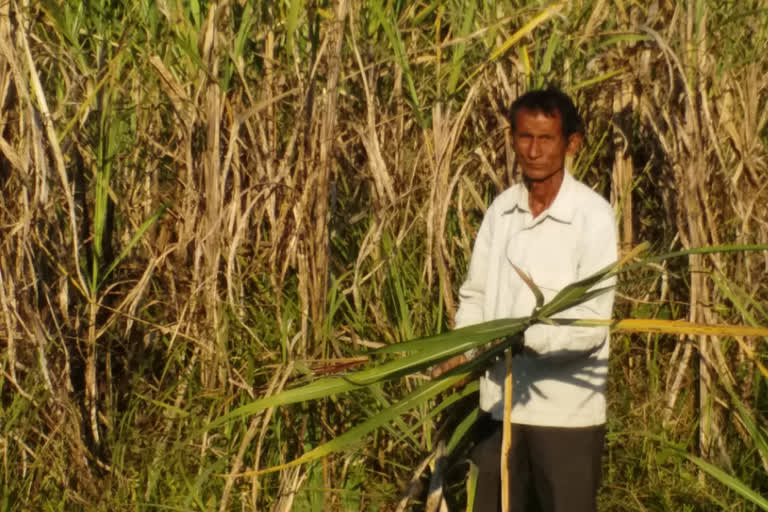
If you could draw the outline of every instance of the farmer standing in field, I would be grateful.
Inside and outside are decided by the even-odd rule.
[[[514,150],[524,179],[501,194],[488,208],[475,241],[468,275],[460,290],[460,303],[455,319],[457,328],[500,318],[529,316],[535,307],[535,296],[512,265],[527,273],[549,301],[562,288],[616,261],[616,234],[613,210],[605,199],[573,178],[565,167],[565,158],[576,153],[583,139],[583,122],[571,99],[559,90],[549,89],[526,92],[513,103],[509,112]],[[609,343],[608,328],[557,326],[538,323],[524,331],[524,351],[513,359],[512,445],[509,458],[511,511],[541,510],[545,512],[584,512],[596,510],[596,496],[601,476],[601,456],[604,442],[606,415],[605,383],[608,367]],[[497,360],[480,379],[480,405],[485,414],[471,457],[479,469],[474,512],[496,512],[501,509],[501,443],[502,439],[504,360]],[[614,295],[612,290],[562,313],[563,318],[611,318]],[[462,354],[436,367],[432,375],[437,376],[467,360]]]

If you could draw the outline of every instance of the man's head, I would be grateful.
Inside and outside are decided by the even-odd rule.
[[[584,132],[583,121],[570,97],[558,89],[554,88],[529,91],[518,97],[510,106],[508,118],[511,124],[512,132],[515,133],[516,115],[520,110],[539,112],[551,117],[559,116],[562,122],[563,135],[567,140],[573,133],[579,133],[583,138]]]
[[[510,108],[510,121],[512,130],[513,146],[524,175],[531,182],[550,182],[553,177],[558,184],[564,168],[565,156],[576,154],[583,137],[583,123],[572,101],[563,93],[554,89],[529,91],[517,99]]]

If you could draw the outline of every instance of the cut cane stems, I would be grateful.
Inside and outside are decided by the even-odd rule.
[[[509,489],[510,483],[509,466],[508,462],[511,446],[511,415],[513,386],[512,375],[512,354],[510,350],[506,350],[506,365],[504,398],[503,431],[501,456],[502,504],[502,512],[508,512],[511,506]]]

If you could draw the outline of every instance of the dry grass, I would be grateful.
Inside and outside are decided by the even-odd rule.
[[[305,5],[298,2],[128,2],[89,6],[74,2],[13,2],[0,3],[0,227],[0,310],[3,490],[10,506],[92,507],[128,500],[192,508],[295,509],[312,506],[301,486],[330,489],[323,506],[354,509],[386,501],[432,442],[427,432],[403,449],[384,434],[361,452],[366,464],[339,456],[318,472],[308,467],[281,476],[236,479],[232,475],[290,459],[380,405],[375,397],[327,402],[321,412],[291,407],[202,435],[201,426],[247,399],[282,388],[317,359],[343,357],[378,342],[389,342],[449,327],[477,224],[488,201],[517,178],[502,109],[530,84],[555,81],[576,96],[590,126],[587,146],[574,165],[576,174],[612,200],[619,213],[622,245],[649,239],[659,250],[768,240],[768,191],[766,17],[760,1],[741,2],[738,11],[709,2],[663,0],[647,6],[599,1],[563,2],[562,13],[536,18],[540,9],[523,3],[393,3],[341,0]],[[726,379],[764,419],[766,386],[737,345],[727,340],[697,339],[664,348],[667,340],[636,337],[616,359],[617,370],[669,424],[673,436],[686,437],[700,414],[702,452],[735,464],[747,456],[732,453],[743,431],[728,418],[728,398],[717,379]],[[768,255],[696,256],[665,268],[661,278],[627,286],[622,311],[643,314],[671,313],[698,321],[766,323]],[[691,392],[694,358],[703,384],[700,404]],[[652,362],[660,373],[657,387],[639,386]],[[648,425],[628,414],[622,432]],[[745,341],[764,355],[760,340]],[[384,394],[394,400],[402,390],[387,389]],[[162,217],[146,224],[166,204]]]

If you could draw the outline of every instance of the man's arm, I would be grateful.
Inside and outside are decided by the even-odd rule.
[[[487,276],[488,271],[493,227],[493,205],[491,205],[483,219],[473,248],[467,277],[459,291],[459,306],[455,318],[455,329],[479,323],[484,320],[483,310],[484,306]]]
[[[476,324],[482,322],[484,318],[483,312],[488,264],[490,253],[493,207],[491,206],[484,217],[474,244],[467,278],[462,285],[459,291],[459,307],[455,316],[455,328]],[[455,356],[433,367],[430,375],[435,378],[468,361],[475,354],[471,351],[467,353]]]

